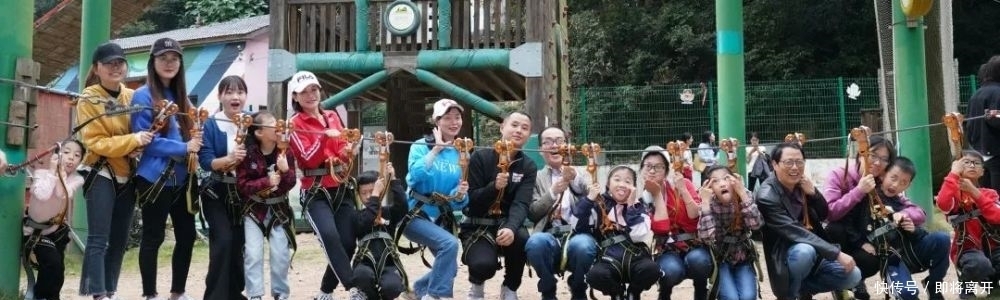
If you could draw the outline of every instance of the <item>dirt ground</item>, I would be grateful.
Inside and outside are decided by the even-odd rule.
[[[311,299],[317,293],[326,263],[316,239],[312,234],[305,233],[297,236],[299,250],[296,254],[289,277],[292,290],[292,299]],[[187,285],[189,295],[198,300],[203,295],[207,268],[207,246],[203,243],[197,243],[195,253]],[[127,262],[121,278],[118,294],[120,298],[128,300],[141,299],[141,282],[136,262]],[[87,299],[78,295],[80,269],[78,264],[67,269],[67,277],[62,292],[63,299]],[[403,257],[405,267],[412,281],[426,273],[428,269],[422,264],[420,258],[415,254]],[[524,274],[523,284],[519,290],[520,299],[531,300],[541,298],[536,288],[537,278]],[[170,282],[169,254],[161,255],[159,267],[159,289],[162,293],[169,290]],[[460,264],[455,284],[455,299],[464,299],[469,286],[467,279],[467,267]],[[690,279],[675,288],[672,299],[691,299],[693,290]],[[502,279],[498,271],[498,276],[487,282],[486,299],[499,299],[500,283]],[[765,281],[760,284],[762,299],[775,299],[764,275]],[[564,280],[561,279],[559,285],[560,290],[558,295],[559,299],[569,299],[569,292]],[[641,299],[656,299],[656,285],[651,290],[644,292]],[[944,282],[949,283],[958,282],[954,270],[950,270]],[[869,292],[874,293],[877,287],[874,279],[870,277],[867,281]],[[335,293],[336,299],[346,299],[347,294],[341,287]],[[818,295],[813,299],[834,299],[827,293]],[[945,293],[946,299],[957,299],[957,293]],[[923,279],[927,273],[915,275],[917,280]],[[125,259],[135,259],[135,255],[130,253]],[[922,292],[922,299],[926,299],[926,293]],[[609,299],[599,295],[598,299]],[[25,283],[21,279],[22,290]],[[167,241],[165,246],[173,242]]]

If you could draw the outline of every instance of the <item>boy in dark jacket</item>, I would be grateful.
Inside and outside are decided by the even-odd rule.
[[[367,171],[358,176],[359,196],[364,199],[364,209],[360,212],[354,235],[359,237],[358,243],[359,247],[352,264],[354,268],[354,284],[370,299],[396,299],[407,287],[405,270],[400,267],[399,255],[394,238],[397,226],[408,211],[407,199],[402,182],[396,178],[392,165],[386,165],[386,176],[382,177],[375,171]]]

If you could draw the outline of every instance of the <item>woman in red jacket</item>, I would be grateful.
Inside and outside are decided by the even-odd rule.
[[[353,232],[356,216],[355,192],[351,182],[341,182],[331,174],[329,166],[332,160],[347,162],[350,158],[348,153],[353,146],[341,138],[341,132],[344,128],[338,114],[321,108],[322,90],[317,77],[311,72],[302,71],[295,74],[287,85],[292,95],[292,104],[295,114],[290,119],[294,128],[290,140],[290,148],[302,173],[300,200],[306,211],[305,216],[319,238],[330,264],[323,276],[320,294],[314,299],[323,300],[332,300],[332,292],[340,282],[350,291],[351,299],[363,299],[363,294],[353,286],[353,270],[349,261],[357,246]]]

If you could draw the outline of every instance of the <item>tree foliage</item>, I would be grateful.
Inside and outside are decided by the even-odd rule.
[[[715,1],[581,0],[570,2],[571,78],[573,86],[632,85],[686,83],[714,80],[716,73]],[[878,45],[874,7],[871,1],[824,1],[744,0],[744,36],[745,72],[747,80],[765,80],[873,76],[879,67]],[[990,1],[963,0],[955,2],[954,19],[954,48],[961,74],[973,74],[979,65],[1000,50],[1000,38],[995,29],[1000,27],[1000,2]]]
[[[187,16],[195,18],[197,22],[207,24],[260,15],[268,13],[268,0],[187,0],[185,6]]]

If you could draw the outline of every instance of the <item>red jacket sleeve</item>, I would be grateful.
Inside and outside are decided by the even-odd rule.
[[[999,197],[997,191],[987,188],[979,188],[980,193],[980,197],[975,200],[977,205],[986,221],[992,224],[1000,224],[1000,203],[997,203]]]
[[[656,220],[652,217],[655,215],[655,206],[650,215],[651,225],[651,229],[655,235],[665,235],[670,233],[671,225],[669,216],[668,212],[668,217],[661,220]],[[673,199],[677,195],[673,189],[666,189],[665,194],[662,201],[665,201],[664,205]]]
[[[959,182],[960,178],[957,174],[949,173],[945,178],[937,195],[935,201],[938,208],[945,213],[952,213],[958,208],[957,204],[962,202],[958,199],[959,191]]]

